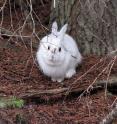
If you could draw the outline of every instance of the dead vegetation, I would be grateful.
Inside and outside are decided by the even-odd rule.
[[[0,123],[5,124],[20,124],[18,123],[25,124],[66,124],[64,123],[71,124],[95,124],[100,122],[109,115],[109,111],[111,113],[113,108],[116,106],[116,96],[108,92],[110,91],[116,94],[117,80],[117,55],[111,56],[101,57],[93,55],[88,56],[84,56],[83,62],[77,69],[77,74],[72,78],[68,80],[66,79],[62,84],[58,83],[54,83],[47,77],[42,74],[38,67],[37,63],[35,59],[35,53],[37,49],[40,38],[48,32],[48,28],[49,21],[47,17],[45,22],[45,16],[49,16],[50,12],[50,2],[47,0],[42,0],[44,4],[40,3],[38,7],[33,10],[29,11],[29,14],[31,18],[33,23],[31,23],[32,27],[24,25],[27,24],[26,19],[27,16],[22,15],[21,7],[15,8],[8,14],[10,7],[8,1],[2,5],[1,10],[1,23],[0,30],[1,28],[0,49],[0,97],[5,97],[15,96],[21,98],[25,100],[25,106],[22,108],[12,108],[0,109]],[[2,7],[7,7],[5,8],[2,11]],[[114,121],[115,117],[111,119]],[[35,22],[36,19],[38,23]]]

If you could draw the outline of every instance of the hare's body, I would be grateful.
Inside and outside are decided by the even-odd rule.
[[[58,34],[56,35],[51,34],[49,35],[44,37],[41,41],[40,46],[37,52],[37,60],[41,69],[45,75],[46,75],[52,78],[53,81],[56,81],[61,82],[65,77],[68,78],[72,77],[76,72],[75,70],[78,63],[80,63],[82,58],[77,46],[75,42],[72,38],[72,37],[66,34],[62,35],[61,34],[65,33],[66,29],[65,27],[59,32],[55,32]]]

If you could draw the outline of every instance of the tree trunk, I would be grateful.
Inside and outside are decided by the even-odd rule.
[[[56,4],[55,8],[53,8],[53,4],[54,0],[53,0],[52,5],[52,11],[50,23],[51,22],[56,18],[56,19],[59,24],[59,26],[62,26],[65,22],[69,23],[69,26],[68,33],[72,35],[77,42],[79,46],[80,51],[84,54],[92,54],[103,55],[111,52],[112,51],[117,49],[117,0],[56,0]]]

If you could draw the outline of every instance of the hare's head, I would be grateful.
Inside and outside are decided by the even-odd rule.
[[[56,22],[54,22],[52,26],[52,29],[50,34],[42,39],[43,53],[44,51],[43,56],[44,58],[47,63],[47,64],[54,65],[58,65],[62,64],[65,60],[66,52],[64,48],[64,44],[63,41],[67,28],[67,24],[66,24],[62,27],[60,31],[58,31],[58,27]]]

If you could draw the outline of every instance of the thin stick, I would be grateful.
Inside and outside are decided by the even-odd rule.
[[[54,8],[56,8],[56,0],[54,0]]]

